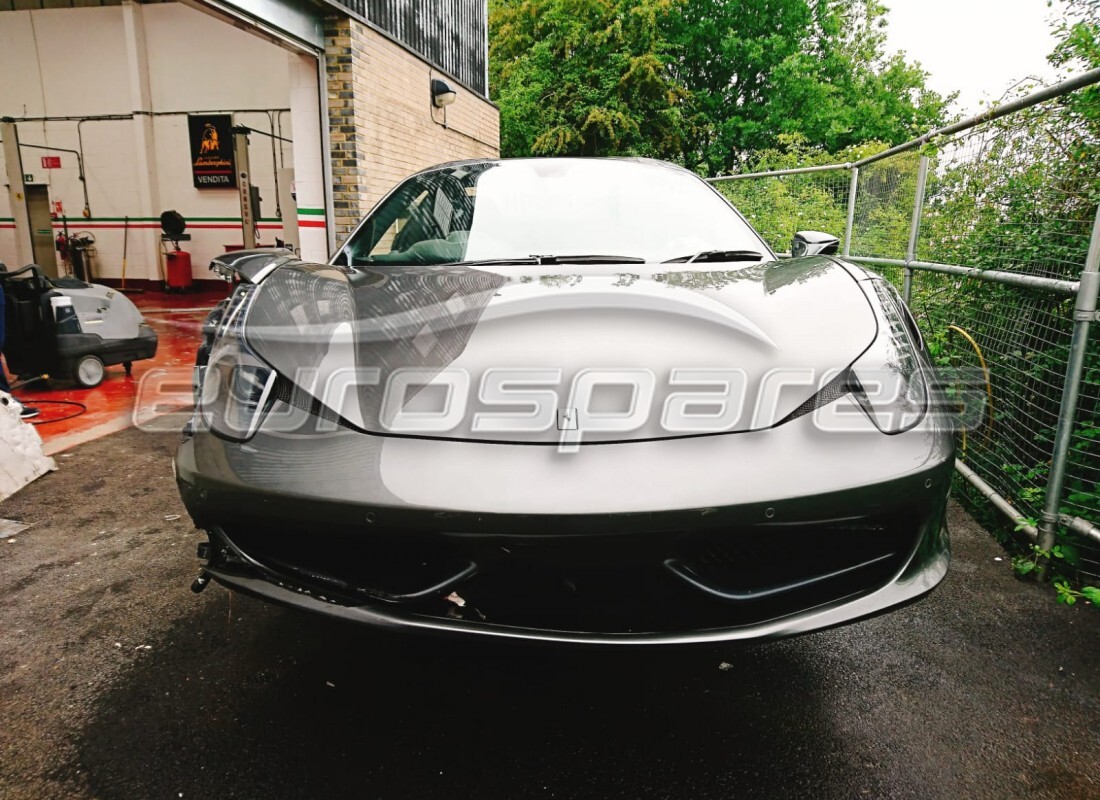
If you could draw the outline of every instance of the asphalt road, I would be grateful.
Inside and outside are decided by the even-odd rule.
[[[416,798],[709,798],[713,797],[1100,798],[1100,609],[1057,606],[1048,590],[1015,580],[998,546],[957,507],[950,515],[956,560],[945,584],[923,603],[854,626],[772,644],[638,651],[571,649],[385,635],[261,604],[214,586],[198,597],[187,589],[197,570],[195,546],[203,537],[191,528],[176,493],[168,463],[176,437],[127,431],[84,446],[59,459],[60,471],[35,482],[0,507],[0,515],[33,524],[13,541],[0,541],[0,798]]]

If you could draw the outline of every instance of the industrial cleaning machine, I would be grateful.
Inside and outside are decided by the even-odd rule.
[[[101,285],[88,283],[73,277],[50,279],[35,264],[10,272],[0,263],[0,284],[4,291],[4,356],[8,370],[21,378],[45,375],[57,379],[70,379],[85,388],[95,387],[104,379],[106,366],[122,364],[129,376],[132,362],[155,357],[158,343],[157,334],[145,321],[133,302],[122,293]]]

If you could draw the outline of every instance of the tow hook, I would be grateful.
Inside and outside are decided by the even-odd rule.
[[[210,582],[211,579],[209,574],[204,570],[193,582],[190,588],[193,593],[198,594],[202,592]]]
[[[201,593],[210,582],[211,578],[208,572],[204,569],[191,585],[191,591],[196,594]],[[210,551],[210,541],[198,543],[196,554],[198,558],[209,561]]]

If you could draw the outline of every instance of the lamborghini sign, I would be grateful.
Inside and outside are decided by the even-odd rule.
[[[193,182],[195,187],[200,189],[213,188],[237,188],[237,181],[232,142],[232,116],[227,114],[218,115],[194,115],[188,117]]]

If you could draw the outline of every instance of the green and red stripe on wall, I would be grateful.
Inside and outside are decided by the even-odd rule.
[[[122,229],[126,226],[136,230],[143,229],[160,230],[160,218],[132,216],[128,222],[122,217],[109,217],[71,218],[65,221],[54,219],[52,228],[62,230],[67,222],[70,229],[91,230]],[[238,229],[241,225],[241,217],[196,217],[188,219],[188,229],[200,230]],[[299,228],[326,228],[324,209],[308,208],[298,208]],[[256,226],[261,230],[281,230],[283,226],[279,218],[262,218]],[[0,230],[16,228],[14,218],[0,216]]]
[[[298,222],[299,228],[325,228],[325,209],[321,208],[307,207],[297,208]]]

